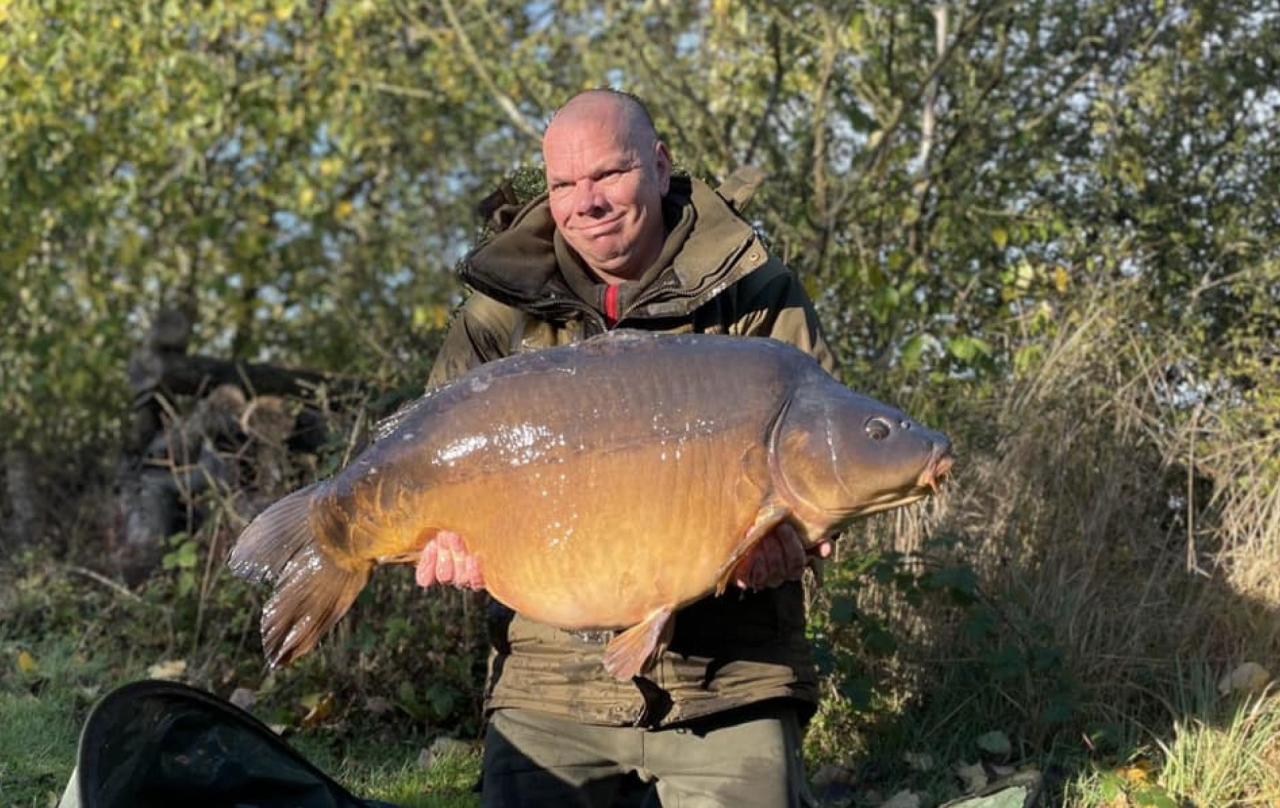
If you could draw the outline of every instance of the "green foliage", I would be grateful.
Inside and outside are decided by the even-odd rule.
[[[128,402],[126,363],[162,303],[195,313],[194,351],[353,374],[397,395],[418,389],[459,292],[447,271],[478,233],[472,206],[515,168],[517,195],[537,193],[537,128],[561,100],[579,88],[612,83],[646,98],[680,165],[712,181],[749,162],[770,174],[747,214],[810,289],[849,381],[952,433],[959,449],[957,500],[929,529],[877,520],[833,571],[811,622],[830,687],[812,737],[823,761],[923,745],[959,761],[984,732],[1003,731],[1017,754],[1051,754],[1086,737],[1111,756],[1136,747],[1135,728],[1174,731],[1161,696],[1180,686],[1167,661],[1276,653],[1280,514],[1280,240],[1280,154],[1274,147],[1277,13],[1259,0],[999,3],[589,3],[222,0],[200,4],[0,0],[0,434],[60,469],[47,488],[73,500],[87,488],[84,457],[107,467]],[[172,537],[162,568],[135,600],[64,572],[36,571],[7,589],[3,641],[88,634],[84,648],[128,647],[98,682],[177,657],[216,689],[234,681],[263,686],[265,711],[297,723],[301,698],[333,691],[348,738],[366,731],[356,695],[384,698],[407,735],[426,725],[475,730],[482,646],[475,607],[459,596],[425,597],[405,578],[377,582],[320,655],[265,685],[251,616],[261,593],[223,579],[219,567],[236,519]],[[100,513],[63,507],[70,560],[98,553]],[[340,465],[347,444],[316,458],[317,474]]]

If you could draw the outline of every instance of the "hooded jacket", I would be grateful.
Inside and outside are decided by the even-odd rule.
[[[767,252],[753,229],[734,209],[746,200],[731,194],[729,200],[699,181],[674,176],[662,210],[668,235],[658,261],[638,279],[611,287],[596,280],[556,233],[545,194],[522,208],[506,228],[477,248],[462,262],[461,277],[474,291],[455,318],[431,372],[428,386],[445,383],[484,363],[516,353],[572,343],[617,326],[672,333],[705,333],[771,337],[802,348],[832,372],[835,360],[822,337],[812,305],[797,277]],[[805,630],[803,588],[797,581],[755,593],[735,590],[691,604],[676,615],[674,639],[652,671],[632,682],[617,682],[604,671],[601,657],[612,632],[568,632],[528,620],[500,607],[491,610],[490,633],[493,644],[485,702],[486,711],[512,707],[543,711],[591,724],[660,727],[769,699],[794,698],[807,718],[817,704],[816,672]],[[732,391],[726,391],[726,406],[732,406]]]

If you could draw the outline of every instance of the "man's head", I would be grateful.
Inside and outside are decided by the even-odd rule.
[[[635,279],[660,255],[665,236],[661,200],[668,190],[671,172],[670,152],[658,138],[649,115],[635,98],[608,90],[593,90],[576,95],[555,114],[542,140],[551,212],[560,235],[591,269],[607,281]]]

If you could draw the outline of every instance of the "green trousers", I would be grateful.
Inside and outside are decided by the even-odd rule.
[[[516,806],[578,806],[594,808],[616,805],[673,808],[702,808],[706,806],[751,806],[797,808],[812,804],[804,773],[799,722],[794,707],[775,701],[660,730],[588,725],[529,710],[501,709],[493,714],[486,734],[482,798],[485,808],[512,808]]]

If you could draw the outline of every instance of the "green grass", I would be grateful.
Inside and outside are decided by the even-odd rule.
[[[72,638],[56,637],[33,643],[5,642],[0,657],[5,672],[0,678],[0,805],[16,808],[40,808],[57,802],[74,765],[80,727],[95,700],[118,684],[144,677],[145,671],[115,668],[116,660],[101,657],[92,661],[79,653]],[[393,738],[383,743],[343,741],[343,734],[320,727],[304,730],[290,742],[310,760],[359,796],[383,800],[410,808],[458,808],[479,804],[471,790],[479,774],[479,751],[445,754],[424,771],[417,763],[421,745],[412,738]],[[19,667],[19,655],[25,651],[38,667],[26,673]]]
[[[395,704],[377,716],[364,709],[361,690],[336,673],[347,661],[326,663],[317,659],[264,678],[259,650],[239,646],[240,628],[219,611],[198,642],[192,641],[195,610],[182,608],[174,589],[163,579],[130,597],[34,559],[0,572],[0,807],[42,808],[56,803],[74,766],[80,729],[94,703],[120,684],[147,678],[148,668],[167,659],[186,661],[188,682],[225,697],[235,685],[255,684],[260,702],[250,711],[269,724],[283,724],[289,728],[285,738],[311,761],[355,794],[413,808],[458,808],[478,803],[471,789],[479,776],[479,751],[442,755],[428,770],[417,765],[421,749],[443,732]],[[305,726],[303,701],[308,694],[332,690],[337,705],[329,719]],[[227,612],[251,612],[241,590],[223,590],[225,603],[210,598],[205,611],[225,610]],[[368,681],[364,693],[378,692],[378,681]],[[449,734],[466,733],[457,723]]]

